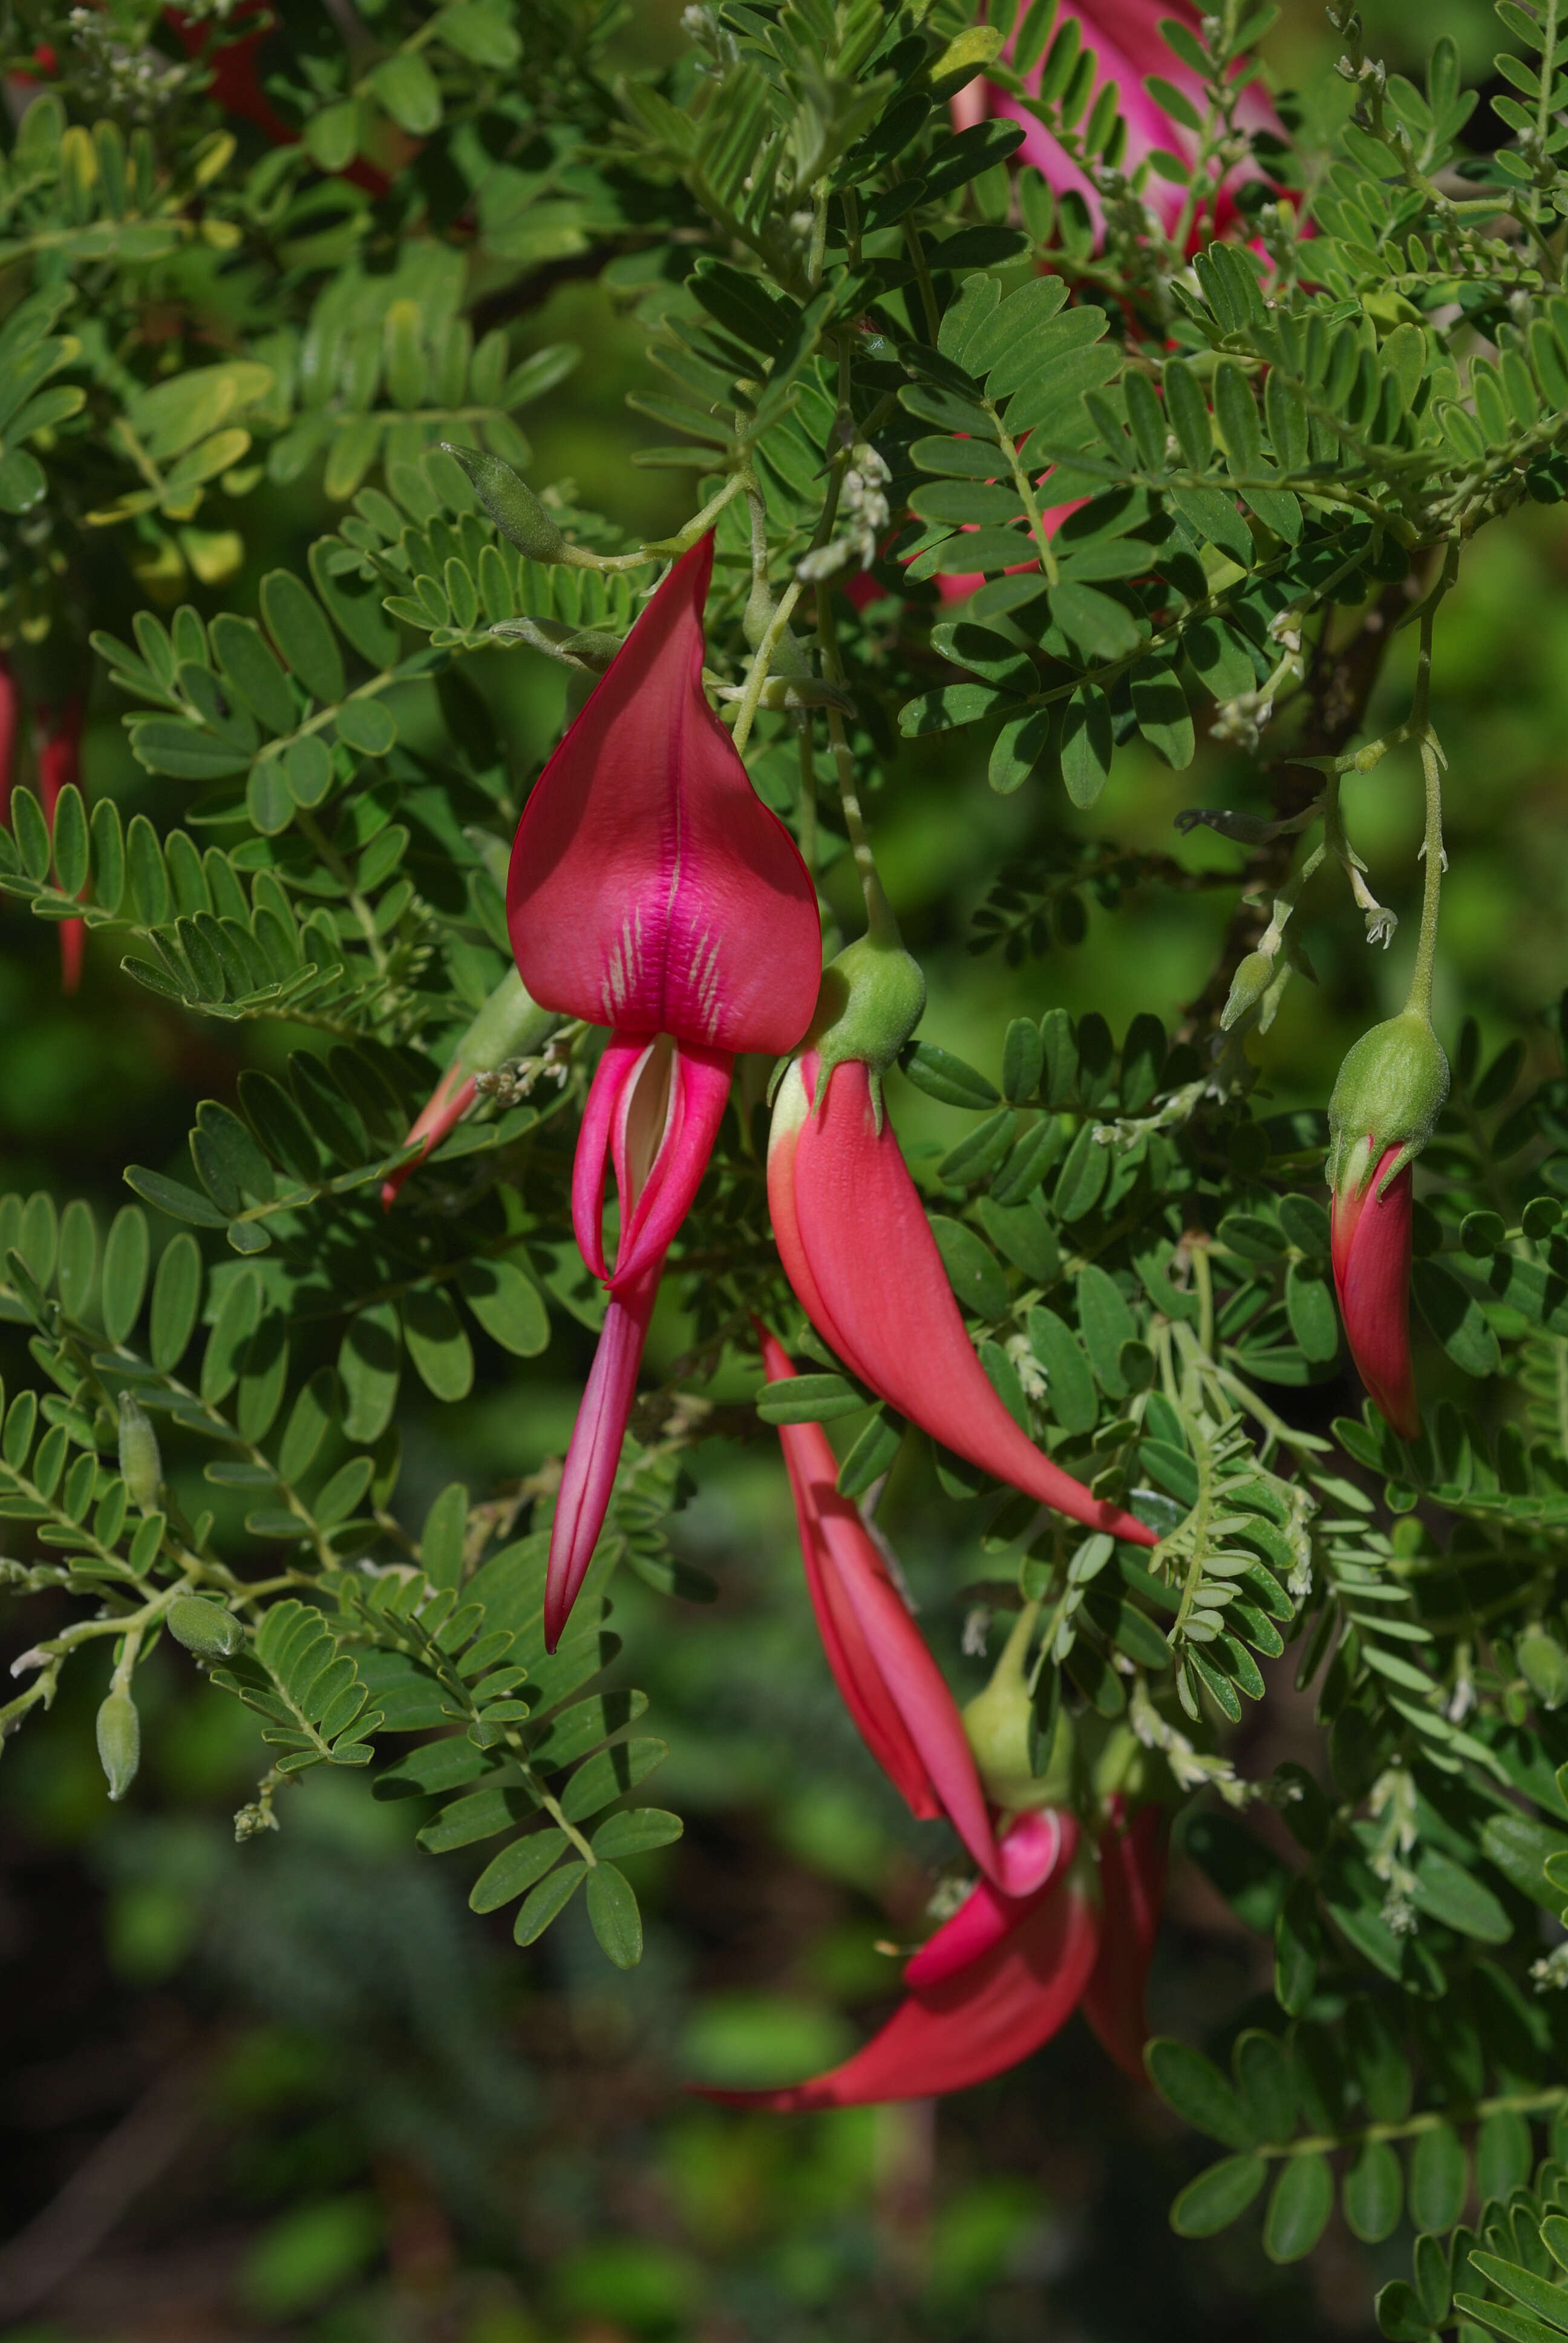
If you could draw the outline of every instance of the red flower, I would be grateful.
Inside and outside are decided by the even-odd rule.
[[[41,733],[38,748],[40,794],[45,817],[52,835],[59,796],[67,784],[81,788],[80,745],[84,719],[81,702],[73,697],[54,708],[40,707],[37,712]],[[80,984],[86,923],[73,917],[58,923],[62,991],[73,995]]]
[[[1410,1345],[1409,1302],[1413,1195],[1412,1170],[1408,1162],[1382,1189],[1382,1182],[1401,1151],[1392,1147],[1382,1156],[1366,1184],[1332,1198],[1332,1252],[1333,1274],[1347,1337],[1355,1366],[1373,1402],[1394,1430],[1406,1441],[1419,1438],[1421,1426]]]
[[[732,1057],[742,1051],[777,1054],[796,1045],[809,1022],[820,978],[820,933],[814,886],[787,830],[754,795],[739,755],[702,692],[702,613],[714,556],[711,532],[669,570],[528,799],[514,847],[507,910],[518,967],[529,995],[545,1008],[614,1029],[593,1081],[579,1141],[573,1188],[573,1223],[585,1260],[612,1294],[599,1355],[571,1444],[555,1519],[546,1599],[547,1644],[553,1651],[590,1559],[607,1505],[642,1344],[666,1252],[693,1200],[724,1111]],[[604,1188],[613,1164],[619,1200],[619,1236],[613,1267],[607,1262],[601,1228]]]
[[[1412,1212],[1412,1161],[1428,1141],[1449,1092],[1449,1067],[1419,993],[1431,980],[1419,966],[1405,1010],[1360,1036],[1341,1066],[1329,1107],[1331,1142],[1326,1169],[1331,1192],[1332,1268],[1352,1356],[1372,1399],[1394,1430],[1408,1441],[1420,1437],[1420,1417],[1410,1354],[1409,1301]]]
[[[1161,151],[1190,160],[1197,151],[1196,135],[1175,120],[1144,86],[1149,76],[1160,76],[1177,88],[1202,117],[1207,105],[1200,77],[1172,50],[1161,29],[1161,18],[1178,18],[1196,29],[1200,14],[1189,0],[1081,0],[1061,10],[1062,20],[1076,19],[1095,61],[1089,106],[1107,82],[1115,81],[1128,136],[1121,167],[1129,174],[1151,152]],[[1058,194],[1074,191],[1082,197],[1099,234],[1104,224],[1100,190],[1048,131],[1014,96],[979,78],[952,101],[955,127],[961,128],[990,116],[1019,120],[1026,130],[1018,160],[1040,172]],[[1143,198],[1157,213],[1168,233],[1178,224],[1189,191],[1151,175]],[[1278,116],[1256,83],[1240,99],[1237,119],[1243,129],[1280,131]],[[1236,213],[1230,191],[1240,179],[1256,176],[1256,166],[1244,163],[1229,175],[1221,191],[1217,217],[1199,233],[1202,212],[1192,222],[1195,244],[1224,227]],[[1038,95],[1044,59],[1026,76],[1030,92]]]
[[[967,1460],[1089,1527],[1147,1546],[1158,1543],[1153,1532],[1129,1513],[1093,1494],[1038,1450],[1004,1407],[971,1346],[920,1199],[890,1122],[874,1112],[869,1069],[854,1058],[835,1066],[817,1102],[818,1053],[810,1050],[789,1070],[778,1097],[768,1158],[769,1195],[776,1242],[789,1282],[809,1321],[856,1375],[883,1400]]]
[[[484,1003],[459,1042],[447,1069],[406,1136],[405,1147],[420,1141],[418,1153],[392,1172],[380,1191],[383,1209],[390,1209],[407,1178],[444,1140],[474,1105],[477,1093],[477,1074],[495,1071],[509,1060],[528,1055],[538,1048],[557,1021],[554,1012],[543,1011],[529,998],[515,969],[510,970]]]
[[[20,699],[15,673],[8,661],[0,658],[0,823],[8,822],[14,772],[15,751],[20,709]]]
[[[781,1426],[809,1592],[830,1666],[864,1741],[918,1815],[946,1814],[982,1872],[965,1900],[904,1967],[909,1996],[874,2038],[841,2066],[801,2084],[769,2092],[705,2091],[723,2103],[785,2111],[932,2096],[990,2079],[1044,2045],[1080,2007],[1110,2054],[1134,2079],[1142,2080],[1143,1995],[1162,1887],[1164,1839],[1159,1809],[1145,1807],[1128,1826],[1115,1798],[1099,1845],[1098,1885],[1072,1813],[1047,1806],[992,1820],[960,1714],[858,1511],[836,1492],[836,1459],[818,1424]],[[763,1359],[775,1381],[794,1373],[776,1340],[762,1332]],[[1017,1657],[1011,1646],[999,1664],[999,1677]]]

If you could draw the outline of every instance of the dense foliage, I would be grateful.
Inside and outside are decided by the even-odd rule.
[[[1358,15],[1334,16],[1343,105],[1251,84],[1272,12],[1231,1],[1168,28],[1165,146],[1132,135],[1094,65],[1094,9],[791,0],[689,9],[668,68],[623,70],[613,8],[581,0],[221,9],[166,22],[127,0],[81,25],[23,8],[7,26],[17,125],[0,168],[0,638],[15,736],[0,889],[70,942],[85,924],[84,1012],[218,1035],[129,1202],[37,1189],[0,1196],[0,1565],[32,1640],[0,1724],[26,1731],[82,1673],[111,1796],[136,1802],[141,1671],[196,1664],[261,1720],[256,1783],[235,1819],[241,1840],[290,1825],[288,1784],[320,1768],[369,1768],[380,1800],[420,1805],[422,1846],[480,1863],[468,1898],[530,1946],[578,1893],[608,1961],[638,1962],[639,1858],[679,1837],[677,1815],[629,1800],[669,1753],[644,1725],[610,1614],[645,1624],[656,1653],[724,1630],[677,1515],[733,1452],[805,1418],[842,1425],[839,1491],[940,1519],[944,1550],[922,1624],[956,1680],[1002,1618],[1029,1611],[1030,1765],[1042,1777],[1068,1719],[1086,1815],[1109,1795],[1158,1803],[1182,1853],[1273,1953],[1274,1995],[1211,2020],[1229,2077],[1194,2042],[1156,2041],[1158,2091],[1222,2158],[1178,2197],[1175,2226],[1204,2237],[1266,2195],[1262,2237],[1279,2261],[1309,2253],[1338,2202],[1356,2237],[1380,2243],[1409,2212],[1409,2273],[1385,2280],[1377,2317],[1390,2337],[1568,2332],[1568,1065],[1562,1008],[1545,999],[1498,1045],[1493,995],[1445,1032],[1447,1104],[1387,1129],[1419,1150],[1411,1212],[1419,1434],[1350,1400],[1332,1268],[1321,1056],[1304,1079],[1277,1047],[1305,1018],[1310,917],[1336,969],[1392,943],[1395,917],[1355,848],[1357,776],[1424,802],[1424,866],[1386,890],[1420,903],[1422,1011],[1453,1001],[1437,918],[1445,812],[1463,839],[1483,789],[1444,750],[1444,635],[1493,536],[1568,495],[1568,38],[1554,1],[1499,0],[1506,43],[1484,146],[1452,41],[1440,38],[1422,87],[1378,63]],[[805,1323],[772,1245],[765,1179],[768,1065],[743,1061],[733,1111],[670,1262],[668,1329],[646,1376],[593,1571],[559,1648],[547,1654],[541,1614],[563,1425],[525,1431],[538,1360],[575,1379],[605,1312],[569,1209],[572,1147],[598,1040],[592,1029],[517,1002],[504,904],[507,855],[559,709],[589,691],[671,558],[716,530],[706,681],[817,879],[829,952],[859,932],[862,875],[884,839],[882,882],[917,950],[920,884],[900,903],[900,824],[936,773],[991,859],[971,909],[969,952],[992,972],[962,1055],[926,1031],[904,1048],[890,1109],[991,1387],[1032,1440],[1159,1534],[1150,1554],[1044,1515],[908,1424]],[[555,284],[592,278],[641,338],[631,405],[669,444],[642,444],[663,533],[643,539],[587,471],[542,477],[526,432],[570,407],[577,353],[527,321]],[[1221,903],[1194,997],[1151,992],[1117,1028],[1062,1005],[1056,970],[1104,917],[1146,921],[1163,896]],[[1082,818],[1145,753],[1241,800],[1183,811],[1187,844],[1103,836]],[[433,1483],[442,1412],[513,1393],[518,1448],[497,1480]],[[819,1764],[819,1663],[803,1641],[770,1702],[777,1764]],[[49,763],[81,706],[124,709],[103,791]],[[426,1161],[405,1134],[454,1063],[477,1077],[477,1102]],[[1258,1769],[1256,1707],[1310,1692],[1320,1732]],[[804,1372],[765,1381],[753,1326],[772,1326]],[[1089,195],[1028,159],[1038,130]]]

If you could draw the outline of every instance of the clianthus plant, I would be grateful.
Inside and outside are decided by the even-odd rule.
[[[686,52],[662,75],[617,72],[617,8],[563,0],[156,10],[120,1],[5,18],[17,120],[0,168],[1,889],[59,933],[66,984],[146,987],[176,1020],[285,1023],[293,1054],[195,1108],[187,1172],[133,1165],[113,1221],[45,1193],[0,1199],[0,1313],[16,1334],[0,1455],[5,1582],[48,1610],[0,1718],[20,1730],[79,1663],[111,1671],[96,1732],[110,1797],[134,1791],[139,1666],[165,1641],[258,1715],[271,1760],[237,1831],[276,1828],[307,1768],[373,1765],[377,1795],[438,1800],[424,1845],[484,1855],[469,1901],[533,1943],[579,1892],[608,1957],[635,1963],[642,1926],[622,1859],[677,1837],[679,1819],[633,1798],[664,1755],[638,1691],[602,1686],[617,1569],[680,1601],[709,1592],[665,1538],[720,1420],[703,1389],[722,1361],[755,1363],[752,1433],[779,1443],[823,1656],[860,1735],[949,1866],[892,2017],[842,2066],[760,2100],[802,2107],[956,2091],[1007,2070],[1081,2009],[1111,2056],[1223,2150],[1177,2200],[1177,2228],[1207,2235],[1262,2202],[1267,2251],[1308,2252],[1338,2198],[1358,2237],[1415,2229],[1413,2269],[1378,2298],[1388,2336],[1568,2333],[1568,1654],[1559,1571],[1568,1528],[1568,1082],[1557,1007],[1492,1060],[1432,1023],[1449,772],[1437,722],[1443,609],[1476,531],[1568,493],[1568,27],[1507,0],[1487,154],[1446,41],[1419,88],[1380,65],[1348,0],[1319,134],[1256,63],[1271,10],[905,0],[730,0],[685,12]],[[914,739],[1025,802],[1034,852],[999,874],[972,939],[1019,968],[1083,933],[1084,904],[1181,881],[1178,862],[1064,837],[1134,739],[1180,770],[1204,732],[1256,762],[1253,809],[1189,813],[1248,850],[1221,960],[1197,1002],[1154,1001],[1118,1037],[1099,1014],[1015,1016],[980,1070],[920,1037],[926,990],[876,858]],[[1405,1007],[1356,1041],[1321,1110],[1268,1112],[1251,1045],[1309,970],[1294,919],[1306,896],[1375,950],[1394,929],[1345,824],[1342,779],[1371,771],[1424,802],[1419,945]],[[682,480],[685,525],[640,544],[579,485],[536,478],[520,416],[570,373],[573,350],[514,351],[516,325],[561,270],[600,276],[647,338],[638,409],[671,436],[640,458]],[[477,1350],[534,1358],[572,1321],[598,1339],[566,1458],[490,1493],[453,1484],[417,1520],[398,1502],[399,1383],[462,1407]],[[1171,1835],[1274,1947],[1276,2008],[1229,2041],[1229,2073],[1192,2044],[1146,2040],[1143,1999]],[[916,1622],[874,1511],[887,1474],[922,1445],[969,1521],[967,1648],[998,1630],[990,1685],[961,1709],[948,1685],[961,1614]],[[564,669],[568,727],[541,774],[499,739],[477,681],[510,660]],[[1322,1760],[1251,1778],[1233,1755],[1271,1662],[1316,1702]],[[85,699],[120,703],[150,812],[88,800],[76,753]],[[255,516],[299,481],[336,516],[297,561],[256,576]],[[920,1185],[900,1149],[894,1069],[968,1123]],[[642,1373],[644,1334],[666,1278],[696,1330],[672,1382]],[[1368,698],[1402,629],[1416,648],[1410,702],[1373,738]],[[1368,1396],[1325,1434],[1311,1395],[1348,1356]]]

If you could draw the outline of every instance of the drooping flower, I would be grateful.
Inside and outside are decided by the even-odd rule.
[[[447,1069],[406,1136],[405,1147],[418,1144],[418,1153],[396,1168],[381,1187],[382,1208],[389,1210],[409,1175],[449,1134],[477,1101],[477,1075],[497,1071],[509,1060],[533,1053],[558,1021],[555,1012],[543,1010],[530,999],[516,970],[510,970],[482,1007],[459,1042]]]
[[[1066,1782],[1054,1763],[1043,1778],[993,1775],[988,1758],[1010,1744],[1027,1703],[1021,1659],[1035,1621],[1033,1605],[1016,1626],[986,1693],[961,1715],[858,1511],[835,1490],[836,1461],[819,1425],[780,1426],[797,1513],[807,1580],[829,1664],[863,1740],[918,1815],[947,1815],[981,1872],[964,1901],[904,1966],[908,1996],[872,2040],[834,2070],[780,2090],[704,2092],[726,2104],[789,2111],[917,2097],[963,2088],[999,2075],[1045,2044],[1080,2007],[1113,2059],[1141,2080],[1144,1991],[1162,1882],[1162,1832],[1158,1808],[1145,1807],[1126,1825],[1121,1798],[1108,1800],[1097,1865],[1081,1843],[1077,1815],[1060,1803]],[[763,1335],[764,1359],[775,1381],[793,1372],[776,1341]],[[978,1731],[974,1713],[990,1704]]]
[[[820,933],[814,886],[787,830],[754,794],[734,745],[702,693],[702,614],[715,549],[711,532],[672,567],[544,772],[525,809],[513,850],[508,900],[508,925],[523,986],[541,1007],[612,1029],[585,1109],[573,1182],[573,1225],[586,1262],[612,1296],[599,1354],[572,1440],[552,1533],[546,1604],[547,1641],[553,1650],[588,1566],[607,1504],[664,1256],[699,1185],[724,1109],[732,1059],[739,1051],[779,1054],[798,1043],[811,1016],[820,978]],[[606,1183],[613,1165],[620,1210],[614,1263],[607,1258],[601,1223]]]
[[[1159,151],[1191,162],[1199,149],[1196,134],[1177,120],[1145,85],[1151,76],[1172,85],[1202,118],[1207,103],[1201,78],[1171,46],[1161,28],[1161,19],[1175,18],[1197,29],[1201,14],[1190,0],[1074,0],[1060,11],[1063,24],[1077,22],[1084,47],[1094,55],[1095,68],[1083,119],[1106,83],[1116,83],[1120,112],[1126,125],[1126,146],[1119,166],[1129,175],[1147,156]],[[1058,195],[1072,192],[1082,197],[1098,236],[1103,233],[1103,202],[1099,189],[1043,125],[1013,96],[983,78],[973,82],[951,102],[955,127],[962,128],[991,116],[1021,122],[1027,134],[1016,155],[1020,165],[1038,170]],[[1168,233],[1177,227],[1188,190],[1151,173],[1142,196]],[[1223,228],[1235,215],[1232,189],[1242,178],[1257,176],[1255,166],[1244,160],[1225,176],[1220,193],[1217,217],[1194,217],[1189,225],[1204,239]],[[1241,95],[1236,118],[1241,129],[1280,131],[1279,118],[1256,81]],[[1044,58],[1025,76],[1029,93],[1039,95]]]
[[[1409,1301],[1413,1204],[1412,1161],[1426,1143],[1448,1094],[1450,1069],[1425,1011],[1409,1008],[1362,1035],[1345,1056],[1330,1102],[1331,1145],[1327,1171],[1331,1189],[1332,1256],[1336,1290],[1352,1359],[1373,1402],[1395,1431],[1407,1441],[1419,1438],[1421,1423],[1410,1350]]]
[[[0,659],[0,824],[8,823],[14,773],[14,761],[20,711],[20,697],[14,670],[7,660]]]
[[[81,786],[80,747],[84,719],[81,702],[73,697],[52,707],[40,707],[37,756],[41,801],[46,823],[53,833],[59,797],[66,785]],[[85,929],[85,920],[73,917],[58,922],[62,990],[68,995],[75,993],[81,980]]]
[[[844,1057],[824,1076],[820,1052],[810,1048],[787,1071],[776,1102],[769,1154],[769,1196],[775,1237],[789,1280],[813,1326],[856,1375],[888,1403],[967,1460],[1089,1527],[1147,1546],[1158,1543],[1153,1532],[1128,1513],[1094,1494],[1034,1446],[999,1397],[970,1343],[927,1218],[890,1121],[879,1112],[869,1067],[858,1057]]]

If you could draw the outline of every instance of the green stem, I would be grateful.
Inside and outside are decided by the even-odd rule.
[[[1443,861],[1441,771],[1437,749],[1430,738],[1423,739],[1421,750],[1425,787],[1424,870],[1422,917],[1415,962],[1404,1013],[1419,1015],[1430,1021],[1433,970]]]
[[[900,940],[898,925],[881,886],[859,801],[853,755],[839,709],[830,707],[826,710],[829,737],[847,830],[863,893],[869,933],[895,945]],[[824,679],[843,686],[845,677],[836,631],[830,588],[824,581],[817,586],[818,636]]]
[[[799,850],[815,884],[817,874],[817,783],[812,735],[809,718],[802,718],[799,735]]]

